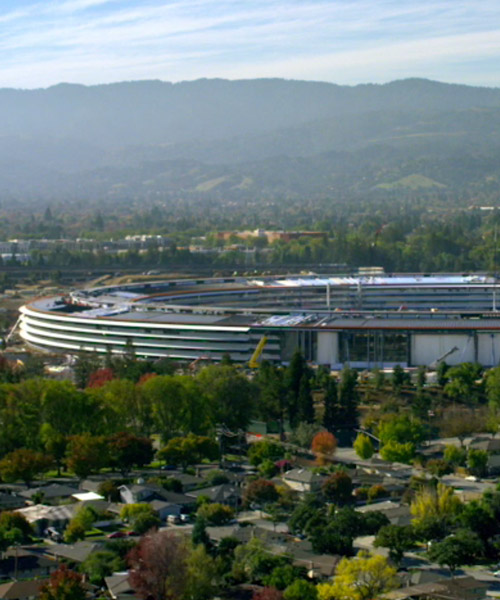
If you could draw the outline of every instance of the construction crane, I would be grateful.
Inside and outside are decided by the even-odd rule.
[[[258,360],[260,357],[268,340],[268,339],[264,334],[260,340],[255,349],[253,354],[248,363],[249,367],[253,369],[258,368],[259,364]]]

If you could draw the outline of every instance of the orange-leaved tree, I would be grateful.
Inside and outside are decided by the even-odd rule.
[[[319,431],[314,437],[311,445],[311,449],[316,456],[316,460],[319,465],[324,465],[331,459],[337,447],[337,440],[333,434],[327,431]]]

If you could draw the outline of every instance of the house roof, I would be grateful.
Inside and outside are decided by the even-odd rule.
[[[77,488],[61,484],[54,483],[46,486],[37,487],[22,491],[19,495],[31,499],[35,494],[42,493],[45,500],[49,500],[55,498],[69,497],[75,493],[79,491]]]
[[[73,507],[69,505],[55,506],[51,506],[40,504],[32,506],[21,508],[16,511],[21,514],[31,523],[33,523],[43,519],[50,521],[62,521],[72,519],[74,512]]]
[[[3,600],[15,600],[38,596],[40,588],[49,580],[47,579],[37,579],[39,580],[16,581],[0,584],[0,598]]]
[[[170,502],[182,505],[189,505],[194,503],[195,499],[191,496],[169,491],[164,489],[159,486],[145,486],[137,484],[129,486],[124,485],[119,487],[120,490],[128,489],[134,493],[146,489],[150,491],[152,496],[154,493],[158,498],[168,502]]]
[[[22,578],[24,573],[28,573],[40,569],[45,569],[56,568],[57,564],[54,559],[36,554],[27,550],[18,549],[17,553],[17,557],[13,551],[8,551],[6,556],[0,561],[0,575],[5,578],[9,577],[13,577],[16,571]]]
[[[300,468],[296,468],[288,471],[283,475],[283,480],[287,480],[299,482],[304,483],[310,483],[315,480],[318,481],[322,481],[325,477],[312,471],[308,469]]]
[[[24,506],[26,502],[24,498],[19,496],[19,495],[0,492],[0,507],[5,508],[16,507],[20,507]]]
[[[73,498],[78,501],[84,502],[92,500],[104,500],[104,497],[94,492],[90,491],[91,492],[81,492],[72,494],[72,498]]]
[[[241,497],[241,491],[238,487],[231,484],[221,484],[221,485],[203,488],[187,492],[186,495],[195,498],[202,496],[207,496],[212,502],[222,502],[227,499],[233,497]]]
[[[128,572],[123,573],[116,573],[110,576],[104,578],[105,583],[112,598],[116,598],[120,595],[127,594],[134,595],[133,589],[131,587],[128,580],[129,576]]]
[[[154,510],[159,511],[167,507],[175,507],[180,509],[182,505],[176,503],[168,502],[161,500],[154,500],[148,503]]]
[[[74,562],[80,563],[86,560],[87,557],[94,552],[102,549],[102,545],[95,542],[85,541],[81,541],[71,545],[65,544],[55,544],[47,547],[45,551],[48,554],[60,558],[64,558]]]
[[[486,450],[488,452],[496,452],[500,451],[500,438],[489,438],[479,437],[472,440],[469,445],[470,448]]]
[[[418,598],[435,598],[441,600],[472,600],[481,598],[484,596],[483,592],[489,587],[488,583],[476,579],[470,576],[464,576],[451,579],[441,579],[437,581],[401,588],[385,594],[386,600],[406,600]]]

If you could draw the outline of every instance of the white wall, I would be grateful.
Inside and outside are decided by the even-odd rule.
[[[500,364],[500,333],[480,333],[478,336],[478,362],[485,366],[496,366]]]
[[[317,363],[319,364],[332,365],[338,363],[338,333],[334,332],[319,331],[317,338]]]
[[[441,334],[412,334],[411,341],[411,365],[428,365],[441,357],[456,346],[459,349],[443,359],[447,364],[452,365],[458,364],[464,362],[474,362],[475,358],[474,353],[474,337],[466,334]]]

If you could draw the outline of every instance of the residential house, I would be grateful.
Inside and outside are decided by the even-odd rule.
[[[489,475],[494,475],[500,473],[500,438],[482,437],[478,437],[471,440],[469,444],[469,449],[475,449],[487,451],[488,457],[487,470]]]
[[[282,479],[291,489],[301,493],[316,493],[320,491],[322,485],[326,478],[325,476],[313,472],[312,470],[304,468],[296,468],[288,471],[283,474]]]
[[[179,504],[172,503],[161,500],[154,500],[148,503],[154,511],[155,510],[161,520],[164,521],[171,515],[178,516],[181,514],[183,507]]]
[[[364,514],[375,511],[384,514],[389,520],[391,524],[400,526],[405,525],[409,525],[411,521],[411,513],[409,507],[398,502],[390,501],[383,501],[356,507],[356,511]]]
[[[239,487],[228,483],[219,485],[190,491],[185,494],[195,499],[203,496],[208,498],[212,502],[223,504],[236,508],[241,504],[241,491]]]
[[[26,504],[26,500],[21,496],[17,494],[0,492],[0,510],[15,510],[24,507]]]
[[[439,580],[434,582],[424,583],[413,586],[409,586],[384,594],[385,600],[484,600],[488,597],[486,593],[489,588],[489,583],[477,580],[473,577],[469,576],[463,576],[452,578]]]
[[[53,527],[59,530],[64,530],[74,515],[74,511],[73,507],[69,505],[53,506],[49,506],[41,504],[37,504],[29,507],[19,509],[16,511],[24,516],[34,529],[36,534],[41,536],[48,527]]]
[[[0,584],[0,600],[35,600],[39,598],[40,588],[49,580],[45,579],[36,579],[38,580],[15,581],[7,582],[9,583]]]
[[[123,485],[118,488],[120,493],[121,501],[125,504],[131,504],[145,502],[149,503],[156,500],[178,504],[184,507],[194,506],[197,502],[195,497],[168,491],[159,486],[151,485],[146,485],[134,484],[132,485]]]
[[[85,561],[91,554],[102,549],[103,547],[101,543],[89,541],[80,541],[73,544],[56,544],[50,545],[44,548],[44,553],[57,559],[62,559],[71,565],[78,565]]]
[[[31,548],[27,547],[12,547],[2,554],[4,555],[0,561],[0,580],[21,579],[29,579],[47,577],[58,567],[58,563],[54,559],[42,556]]]
[[[123,573],[115,573],[112,575],[104,578],[105,583],[110,597],[114,600],[129,600],[132,598],[136,597],[134,592],[129,583],[129,575],[127,571]]]
[[[56,483],[53,483],[48,485],[39,487],[32,488],[22,491],[19,495],[28,500],[32,500],[36,495],[42,495],[43,503],[46,504],[58,504],[68,499],[79,490],[75,487],[72,487]]]

